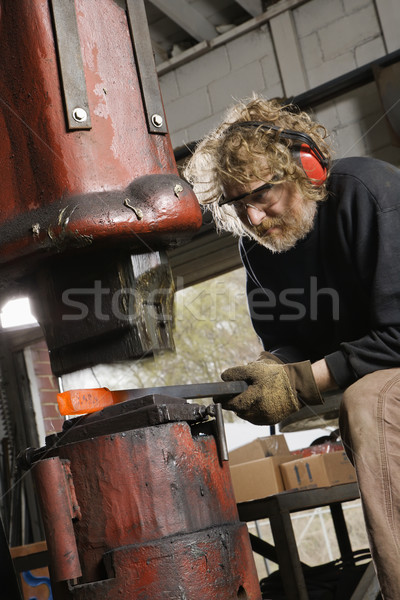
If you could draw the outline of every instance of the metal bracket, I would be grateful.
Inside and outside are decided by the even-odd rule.
[[[136,63],[141,89],[144,108],[147,120],[148,129],[150,133],[163,134],[168,133],[162,100],[156,70],[146,14],[143,0],[126,0],[127,14]]]
[[[207,414],[215,418],[216,432],[216,438],[219,455],[221,461],[228,461],[229,459],[228,449],[224,425],[223,413],[221,404],[217,403],[216,404],[208,406],[206,410]]]
[[[75,5],[74,0],[49,0],[51,7],[61,73],[61,79],[68,130],[91,129],[91,122],[85,77],[77,23]]]

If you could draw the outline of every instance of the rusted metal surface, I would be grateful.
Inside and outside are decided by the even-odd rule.
[[[162,245],[194,232],[201,225],[201,213],[190,187],[179,179],[168,134],[149,134],[143,107],[140,83],[136,67],[126,13],[114,0],[76,0],[75,6],[92,127],[89,131],[66,131],[62,92],[49,4],[47,0],[25,0],[17,3],[1,0],[0,47],[2,58],[0,69],[0,159],[2,166],[2,190],[0,220],[1,264],[6,265],[13,261],[14,273],[39,253],[57,252],[70,246],[86,247],[99,241],[124,243],[133,248],[146,243]],[[139,220],[129,205],[142,210],[143,218]],[[177,197],[174,190],[178,183],[183,188]]]
[[[181,180],[177,175],[167,174],[156,174],[139,177],[129,186],[119,191],[99,192],[68,196],[63,194],[52,203],[35,207],[29,210],[24,207],[15,207],[17,212],[5,219],[9,209],[8,205],[0,215],[1,246],[6,253],[0,257],[0,263],[4,264],[19,257],[39,253],[41,261],[48,256],[43,256],[42,251],[64,252],[76,249],[81,251],[94,245],[102,247],[112,242],[117,243],[117,248],[125,248],[139,252],[149,252],[165,246],[178,245],[187,239],[201,224],[198,205],[193,206],[193,193],[189,185]],[[173,191],[178,181],[182,188],[178,199]],[[139,209],[144,217],[138,219],[136,213]],[[88,131],[81,135],[91,135]]]
[[[133,545],[113,550],[106,554],[105,558],[111,578],[101,581],[73,586],[55,586],[55,599],[98,600],[120,598],[131,598],[137,600],[203,600],[207,599],[240,600],[261,600],[258,582],[248,571],[249,564],[252,559],[247,540],[248,536],[245,525],[240,524],[212,528],[196,533],[177,535],[160,541],[141,545]]]
[[[191,425],[193,433],[197,431],[197,427],[201,427],[201,432],[215,437],[218,450],[223,447],[224,451],[219,453],[221,460],[226,460],[225,433],[223,427],[222,414],[214,420],[209,417],[219,413],[215,406],[206,406],[187,402],[181,398],[166,396],[159,394],[152,394],[107,407],[100,411],[66,421],[62,432],[47,436],[45,447],[39,450],[29,449],[21,455],[21,468],[29,468],[33,462],[65,445],[83,441],[89,438],[123,432],[129,429],[135,429],[174,422],[185,421]],[[224,441],[219,441],[222,436]],[[216,422],[219,417],[219,423]]]
[[[72,521],[76,516],[76,510],[71,503],[70,486],[66,481],[65,472],[60,458],[55,457],[42,460],[34,465],[33,474],[36,486],[44,524],[47,535],[47,544],[49,553],[52,558],[52,577],[54,581],[63,581],[80,577],[82,573],[80,566],[78,553]]]
[[[66,427],[61,435],[55,435],[51,437],[53,443],[60,445],[81,439],[89,435],[98,435],[112,431],[116,432],[127,427],[128,422],[131,427],[137,427],[184,420],[192,424],[207,420],[211,417],[215,417],[209,422],[214,426],[218,451],[221,461],[228,461],[229,459],[221,404],[217,403],[207,406],[189,403],[182,398],[156,394],[147,394],[147,390],[143,389],[144,395],[129,400],[125,400],[123,404],[111,405],[113,408],[108,407],[91,413],[82,419],[69,420],[65,423]],[[242,382],[235,382],[239,388]],[[170,388],[166,386],[166,391]],[[233,386],[229,386],[232,391]]]
[[[191,425],[193,435],[197,431],[197,427],[201,427],[201,433],[215,436],[220,462],[228,460],[228,455],[221,404],[206,406],[193,403],[187,403],[183,398],[167,396],[159,394],[146,395],[125,401],[121,404],[109,406],[97,412],[73,418],[64,422],[63,431],[46,437],[46,446],[40,449],[28,448],[19,454],[18,462],[21,469],[26,470],[39,460],[47,456],[55,454],[60,446],[85,440],[89,437],[93,437],[122,432],[128,429],[134,429],[184,420]]]
[[[149,41],[142,1],[129,4],[129,13],[115,0],[22,0],[18,2],[0,1],[0,163],[2,167],[2,191],[0,201],[0,297],[10,293],[11,288],[32,298],[34,313],[44,332],[50,352],[53,373],[58,376],[103,362],[130,360],[173,348],[172,331],[173,280],[169,269],[164,265],[136,276],[133,255],[158,256],[159,252],[183,243],[201,226],[201,210],[190,186],[179,177],[167,129],[153,61],[143,56],[143,41]],[[87,314],[72,320],[63,298],[72,290],[90,296]],[[92,306],[104,300],[108,310],[98,315]],[[157,288],[161,291],[153,304],[148,298]],[[160,100],[153,106],[148,97],[149,91]],[[101,288],[96,298],[92,290],[98,281]],[[141,20],[130,28],[141,7]],[[107,300],[102,295],[104,290],[111,291]],[[148,111],[158,110],[155,120]],[[133,300],[135,314],[128,312]],[[149,131],[147,116],[154,125]]]
[[[69,458],[83,519],[74,526],[81,557],[84,581],[95,581],[103,577],[103,554],[110,549],[133,544],[145,544],[164,537],[201,530],[223,523],[233,523],[236,518],[236,506],[229,489],[228,469],[220,466],[213,437],[192,439],[189,425],[180,423],[173,423],[90,439],[83,443],[64,446],[59,450],[60,456]],[[89,494],[82,495],[89,488]]]
[[[149,253],[136,255],[104,251],[80,253],[73,257],[65,256],[54,258],[51,263],[39,268],[32,280],[30,297],[33,310],[44,332],[49,350],[53,374],[59,375],[101,363],[124,360],[142,357],[157,351],[174,349],[173,336],[173,277],[168,264],[161,253]]]
[[[246,527],[239,521],[228,464],[220,459],[215,435],[209,421],[204,423],[198,415],[192,424],[182,421],[172,422],[174,410],[182,412],[186,404],[181,398],[165,403],[164,421],[157,425],[141,426],[137,422],[134,429],[129,429],[133,416],[123,410],[124,404],[108,407],[100,413],[77,418],[68,430],[48,439],[47,452],[55,452],[60,459],[69,461],[74,487],[82,518],[73,524],[83,577],[75,581],[54,582],[53,591],[56,600],[77,599],[113,600],[118,596],[143,600],[186,598],[193,600],[212,598],[260,600],[260,590]],[[108,426],[113,412],[125,418],[126,430],[121,430],[114,419],[115,428]],[[92,429],[82,430],[84,422],[96,423],[98,436]],[[160,409],[163,405],[152,404],[137,411]],[[51,568],[53,572],[53,561],[64,560],[51,554]],[[35,466],[43,462],[37,453]],[[74,429],[81,434],[73,435]]]

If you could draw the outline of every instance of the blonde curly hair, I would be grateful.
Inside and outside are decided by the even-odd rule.
[[[279,132],[261,128],[231,127],[233,124],[251,121],[263,122],[283,130],[292,130],[307,134],[319,148],[329,164],[331,157],[330,145],[325,141],[328,136],[326,129],[320,124],[313,121],[308,114],[289,104],[284,105],[278,100],[267,100],[255,95],[251,99],[239,101],[228,110],[222,123],[200,141],[184,168],[183,175],[192,186],[199,201],[211,211],[218,229],[229,231],[236,235],[248,235],[238,218],[234,207],[229,204],[219,206],[218,202],[223,196],[224,187],[234,184],[245,186],[256,179],[263,181],[270,173],[279,181],[287,181],[294,182],[305,200],[320,201],[326,197],[326,188],[325,184],[316,187],[290,152],[292,144],[290,140],[279,141]],[[268,164],[268,173],[265,172],[265,164]]]

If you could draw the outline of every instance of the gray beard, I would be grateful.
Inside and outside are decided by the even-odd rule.
[[[245,229],[252,238],[275,254],[285,252],[293,248],[297,242],[306,237],[313,227],[317,210],[317,202],[310,201],[303,204],[299,213],[286,214],[279,218],[273,219],[265,218],[260,225],[256,226],[244,225]],[[282,229],[278,233],[267,234],[266,231],[275,225]]]

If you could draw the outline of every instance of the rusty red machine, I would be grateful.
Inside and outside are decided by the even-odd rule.
[[[189,185],[179,178],[169,137],[154,62],[143,0],[0,0],[0,158],[2,166],[2,191],[0,205],[0,292],[29,294],[48,345],[53,372],[59,376],[94,364],[138,358],[173,346],[172,331],[173,278],[163,251],[187,240],[201,225],[201,211]],[[146,393],[123,403],[66,422],[64,430],[46,439],[46,447],[23,453],[35,477],[49,551],[54,600],[175,599],[259,600],[261,596],[246,526],[239,521],[222,439],[223,431],[218,403],[207,407],[176,396]]]

